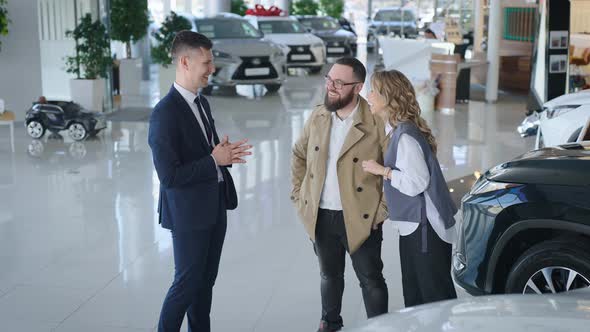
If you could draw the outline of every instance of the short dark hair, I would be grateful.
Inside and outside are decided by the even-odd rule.
[[[434,31],[429,28],[424,31],[425,34],[429,33],[431,34],[436,38],[437,38],[436,33],[435,35]]]
[[[172,59],[176,60],[177,56],[183,51],[187,49],[198,49],[203,48],[207,50],[211,49],[213,45],[210,39],[202,34],[193,31],[187,30],[182,30],[177,33],[172,43],[171,52]]]
[[[338,59],[335,63],[341,65],[350,66],[353,70],[353,76],[354,74],[356,80],[360,82],[364,82],[366,78],[366,69],[362,62],[360,61],[356,58],[347,56],[348,57],[343,57]]]

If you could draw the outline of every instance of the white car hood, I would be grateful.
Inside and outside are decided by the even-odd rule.
[[[323,41],[318,37],[312,34],[308,33],[302,34],[304,33],[289,33],[287,34],[265,34],[265,38],[270,40],[276,43],[286,45],[309,45],[319,43],[323,43]]]
[[[506,295],[474,297],[431,304],[405,309],[398,312],[384,315],[371,319],[357,328],[343,330],[350,332],[386,332],[409,331],[424,332],[445,331],[462,332],[533,331],[537,332],[572,331],[583,331],[587,329],[590,316],[590,288],[565,294],[549,295]]]
[[[545,108],[552,109],[557,106],[568,105],[582,105],[590,103],[590,90],[584,90],[579,92],[563,95],[559,97],[553,99],[547,102],[543,105]]]

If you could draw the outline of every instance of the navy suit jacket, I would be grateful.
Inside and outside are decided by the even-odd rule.
[[[148,142],[152,151],[154,165],[160,181],[160,197],[158,206],[159,218],[162,227],[177,231],[186,231],[206,229],[214,225],[218,219],[220,189],[215,162],[211,155],[211,149],[193,112],[181,94],[172,86],[169,92],[155,107],[150,118]],[[237,207],[237,197],[233,180],[226,167],[220,167],[224,180],[226,209],[232,210]],[[219,144],[219,139],[209,105],[205,98],[201,97],[201,102],[212,127],[215,144]]]

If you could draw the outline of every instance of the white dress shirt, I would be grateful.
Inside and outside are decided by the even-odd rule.
[[[408,196],[414,197],[424,192],[425,196],[427,218],[432,227],[440,238],[444,241],[451,244],[455,242],[456,232],[454,226],[448,229],[445,228],[445,224],[426,190],[430,181],[430,173],[420,144],[412,137],[406,134],[402,134],[399,140],[397,153],[396,166],[400,170],[392,170],[391,175],[391,186]],[[395,227],[399,230],[400,236],[406,236],[412,234],[419,227],[418,223],[401,220],[392,220]]]
[[[344,142],[349,131],[352,126],[354,116],[358,110],[359,105],[358,102],[356,106],[348,117],[342,120],[335,111],[331,114],[332,118],[332,123],[331,127],[326,176],[320,200],[320,204],[319,206],[321,209],[334,210],[338,211],[343,209],[342,206],[338,180],[337,167],[337,162]]]
[[[207,133],[196,104],[195,105],[195,100],[197,97],[197,95],[181,86],[179,83],[174,82],[174,87],[181,95],[185,100],[189,106],[196,118],[202,131],[204,137],[207,137]],[[217,169],[218,179],[219,183],[223,181],[223,176],[221,170],[217,164],[212,154],[211,156],[215,163]],[[213,148],[215,144],[213,137],[208,137],[209,142]],[[208,118],[207,120],[211,127],[212,128],[211,122]],[[206,115],[204,108],[202,104],[200,105]]]

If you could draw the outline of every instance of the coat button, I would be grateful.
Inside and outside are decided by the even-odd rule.
[[[310,174],[310,178],[313,179],[314,178],[313,174]]]
[[[358,158],[354,157],[356,158],[353,158],[353,162],[356,163],[358,162]]]
[[[368,219],[369,218],[369,214],[364,214],[363,217],[364,219]]]
[[[290,199],[293,200],[296,198],[294,196],[290,196]]]
[[[306,206],[308,202],[307,201],[306,199],[304,202],[304,203]]]
[[[362,192],[363,191],[362,187],[358,187],[357,190],[357,192]]]
[[[315,151],[319,151],[319,147],[317,145],[315,148]]]

